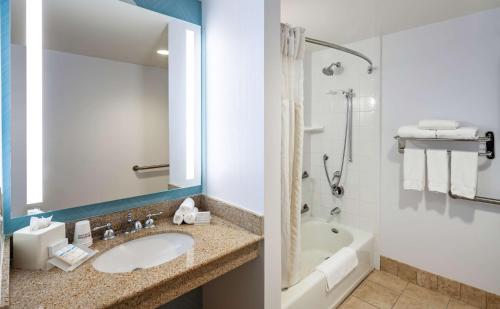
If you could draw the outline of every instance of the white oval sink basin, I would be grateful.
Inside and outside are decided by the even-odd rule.
[[[128,242],[119,245],[109,250],[102,253],[92,264],[95,269],[101,272],[112,273],[117,273],[130,272],[135,270],[153,267],[168,262],[185,253],[193,247],[194,241],[190,235],[172,232],[152,235],[132,240]]]

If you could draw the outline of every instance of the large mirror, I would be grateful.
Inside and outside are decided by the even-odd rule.
[[[26,215],[31,209],[39,209],[45,212],[110,201],[200,185],[201,163],[201,137],[200,27],[138,6],[133,1],[109,0],[11,0],[11,211],[11,217]]]

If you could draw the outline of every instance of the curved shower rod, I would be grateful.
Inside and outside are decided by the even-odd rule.
[[[306,36],[305,41],[310,43],[327,47],[335,49],[354,55],[363,59],[369,63],[369,66],[367,71],[370,75],[373,71],[373,64],[371,60],[368,57],[361,53],[357,51],[332,43],[315,39],[313,38],[307,37]]]

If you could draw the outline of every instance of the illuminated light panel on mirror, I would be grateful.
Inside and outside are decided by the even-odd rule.
[[[39,203],[43,201],[43,170],[42,163],[43,139],[42,104],[43,92],[42,88],[43,66],[42,39],[43,35],[42,24],[43,14],[42,10],[43,0],[36,1],[26,1],[26,59],[27,63],[26,68],[26,85],[27,89],[26,96],[26,140],[27,200],[27,204]]]
[[[169,51],[164,49],[159,49],[158,51],[157,49],[157,54],[164,56],[167,56],[169,53]]]
[[[195,46],[195,32],[191,30],[186,30],[186,114],[186,180],[192,180],[195,176],[195,90]]]

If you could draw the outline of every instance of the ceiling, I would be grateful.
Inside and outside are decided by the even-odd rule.
[[[282,22],[304,27],[307,36],[335,43],[342,44],[353,42],[379,35],[391,33],[474,13],[500,6],[500,0],[281,0],[281,16]]]
[[[165,15],[155,12],[117,0],[43,0],[43,40],[44,48],[54,50],[94,57],[102,58],[125,62],[167,68],[167,57],[159,55],[155,52],[161,48],[167,48],[167,26],[171,18]],[[12,43],[25,45],[25,2],[30,0],[13,0],[12,5]]]

